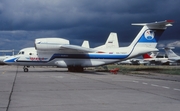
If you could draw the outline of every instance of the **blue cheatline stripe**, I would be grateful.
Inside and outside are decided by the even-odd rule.
[[[5,61],[5,62],[10,63],[12,63],[16,61],[17,58],[18,60],[17,56],[16,58],[13,58]]]
[[[128,55],[113,54],[55,54],[50,58],[49,62],[50,61],[57,58],[67,58],[72,59],[70,58],[75,59],[123,59],[127,57]]]
[[[63,59],[123,59],[127,57],[128,55],[113,54],[55,54],[47,61],[31,61],[27,60],[29,61],[25,60],[17,60],[17,62],[24,62],[39,63],[46,63],[51,61],[57,58],[61,59],[65,58]]]

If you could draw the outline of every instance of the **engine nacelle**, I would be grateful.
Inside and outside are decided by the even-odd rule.
[[[35,48],[38,50],[46,51],[47,50],[59,50],[60,46],[65,44],[69,44],[69,40],[61,38],[37,38],[39,39],[35,39]]]

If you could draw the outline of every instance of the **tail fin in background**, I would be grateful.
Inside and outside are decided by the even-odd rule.
[[[175,48],[173,47],[168,47],[164,48],[164,49],[169,59],[178,59],[179,61],[180,57],[180,56],[179,56],[171,50]]]
[[[150,58],[151,57],[156,58],[156,56],[160,53],[158,52],[151,52]]]
[[[145,59],[153,58],[147,53],[142,55],[144,60]]]
[[[117,36],[117,33],[111,32],[108,38],[109,39],[107,39],[105,44],[97,47],[93,49],[101,50],[99,49],[112,48],[119,48],[119,44]]]
[[[89,41],[85,40],[84,40],[82,44],[82,47],[89,48],[90,48],[89,43]]]
[[[157,56],[159,52],[151,52],[151,55],[147,54],[149,53],[143,54],[143,59],[156,58],[156,56]]]

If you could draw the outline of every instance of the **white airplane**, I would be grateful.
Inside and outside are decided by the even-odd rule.
[[[170,62],[168,58],[164,56],[159,56],[159,54],[158,56],[159,52],[151,52],[151,55],[147,54],[149,53],[143,54],[143,58],[145,62],[146,61],[150,63],[151,64],[158,64],[159,65],[164,64],[168,64]]]
[[[165,20],[165,21],[149,23],[145,23],[133,24],[131,25],[138,25],[143,26],[143,27],[130,45],[126,47],[120,47],[108,48],[104,47],[98,48],[87,48],[75,45],[70,45],[68,40],[61,38],[39,38],[35,40],[35,47],[31,48],[27,48],[20,50],[19,54],[4,60],[5,63],[8,64],[20,65],[24,66],[24,72],[28,72],[28,66],[52,66],[67,67],[69,71],[83,71],[84,66],[85,67],[92,67],[97,66],[114,63],[132,58],[149,52],[158,51],[156,47],[159,38],[164,31],[167,27],[168,26],[172,26],[173,21],[171,20]]]
[[[124,61],[118,62],[118,64],[132,65],[142,65],[140,64],[145,65],[150,63],[147,61],[142,60],[144,59],[131,58],[133,59],[128,59]]]
[[[180,56],[179,56],[171,50],[175,48],[173,47],[168,47],[164,48],[164,49],[167,55],[169,60],[171,60],[171,62],[173,62],[180,63]]]

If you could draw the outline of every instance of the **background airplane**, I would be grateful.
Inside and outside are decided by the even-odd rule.
[[[143,59],[131,58],[133,59],[128,59],[124,61],[119,62],[116,64],[120,64],[121,66],[121,64],[130,65],[145,65],[149,64],[149,61],[144,61]]]
[[[160,37],[164,31],[168,26],[172,26],[173,21],[171,20],[165,20],[165,21],[149,23],[143,23],[133,24],[131,25],[136,25],[143,26],[143,27],[135,38],[129,46],[125,47],[116,47],[120,45],[116,44],[115,44],[114,48],[108,48],[104,45],[100,47],[92,48],[88,48],[80,46],[75,45],[71,45],[69,44],[69,40],[61,38],[39,38],[35,40],[35,47],[33,48],[27,48],[20,50],[19,54],[17,55],[4,60],[5,63],[9,64],[20,65],[24,66],[24,72],[28,72],[28,66],[52,66],[67,67],[69,71],[76,71],[80,72],[84,70],[83,68],[86,67],[93,67],[108,64],[117,63],[115,62],[126,60],[149,52],[158,51],[156,47],[158,41]],[[104,44],[112,45],[112,42],[108,40],[109,41]]]
[[[165,55],[161,56],[157,54],[159,54],[159,52],[151,52],[151,55],[147,54],[149,53],[143,54],[143,58],[145,62],[146,61],[150,63],[148,64],[162,65],[168,65],[170,61],[169,60]]]
[[[164,48],[164,49],[167,55],[169,60],[171,60],[171,62],[173,62],[180,63],[180,56],[179,56],[175,53],[173,53],[175,52],[171,50],[175,48],[173,47],[168,47]]]

